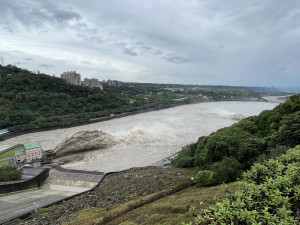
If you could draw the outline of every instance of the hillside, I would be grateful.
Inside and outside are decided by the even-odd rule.
[[[98,89],[92,89],[87,87],[77,86],[67,84],[64,80],[43,74],[35,74],[29,71],[8,65],[0,68],[1,73],[0,86],[0,128],[10,128],[11,131],[59,125],[86,121],[92,117],[100,117],[107,116],[115,112],[115,109],[125,107],[129,105],[121,96],[113,93],[106,93]]]
[[[104,86],[104,92],[96,88],[92,88],[67,84],[64,80],[44,74],[36,73],[10,65],[4,66],[0,66],[0,129],[8,128],[11,131],[15,131],[28,130],[43,127],[48,127],[87,122],[96,119],[108,117],[112,114],[117,114],[148,109],[158,109],[171,107],[184,104],[210,101],[243,100],[255,100],[262,101],[261,96],[257,93],[247,89],[243,89],[232,87],[228,87],[224,89],[211,87],[202,88],[192,87],[181,85],[147,84],[135,83],[124,83],[123,87],[114,87]]]
[[[238,190],[234,194],[228,193],[226,198],[221,202],[216,203],[215,206],[209,208],[196,215],[195,224],[203,225],[210,224],[241,224],[300,224],[300,213],[299,209],[300,205],[300,181],[299,177],[300,169],[300,145],[274,160],[269,160],[260,164],[256,164],[247,172],[243,174],[242,180],[239,184]]]
[[[207,184],[221,183],[235,180],[240,174],[242,170],[248,169],[255,162],[259,162],[269,158],[273,158],[286,152],[287,148],[294,147],[300,143],[300,94],[291,97],[286,102],[279,105],[272,110],[263,111],[260,115],[247,118],[235,124],[230,127],[221,129],[208,136],[200,137],[197,142],[186,147],[182,150],[177,158],[173,162],[173,166],[178,167],[199,167],[208,171],[205,175],[212,175],[211,179]]]

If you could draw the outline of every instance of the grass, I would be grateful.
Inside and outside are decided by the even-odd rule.
[[[188,187],[192,185],[191,180],[187,180],[177,185],[164,190],[153,193],[134,200],[128,202],[122,205],[111,210],[105,211],[101,207],[91,208],[81,210],[74,220],[66,224],[70,225],[93,224],[105,224],[137,208],[141,207],[159,199],[177,192]]]
[[[0,161],[0,166],[4,165],[8,165],[9,164],[8,160],[2,160],[4,161]]]
[[[15,151],[19,151],[23,149],[23,148],[24,147],[20,146],[16,148],[2,154],[0,154],[0,159],[9,158],[10,157],[14,157]]]
[[[70,225],[93,224],[126,225],[145,224],[165,224],[163,225],[180,224],[184,221],[187,222],[193,220],[193,213],[188,211],[191,206],[195,206],[196,210],[194,213],[199,213],[201,209],[205,209],[214,204],[219,199],[225,198],[225,189],[233,193],[237,186],[237,183],[230,183],[226,185],[221,185],[210,187],[202,187],[200,188],[195,186],[189,187],[191,183],[182,183],[182,184],[133,200],[113,209],[107,211],[103,208],[97,207],[84,209],[75,215],[71,215],[74,219],[70,222],[66,224]]]
[[[105,224],[110,225],[115,225],[120,224],[124,225],[135,224],[143,225],[150,224],[156,224],[173,225],[181,224],[181,222],[189,222],[193,220],[193,214],[199,213],[202,209],[206,209],[210,206],[215,204],[215,202],[225,198],[225,191],[226,189],[231,192],[234,192],[237,187],[237,183],[230,183],[225,186],[221,185],[210,187],[205,187],[199,188],[195,186],[186,189],[174,194],[158,200],[126,213],[115,219]],[[196,206],[196,212],[189,212],[190,206]]]

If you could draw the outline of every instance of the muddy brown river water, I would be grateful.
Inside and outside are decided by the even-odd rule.
[[[264,110],[268,109],[272,109],[279,103],[259,102],[213,102],[209,103],[203,103],[181,106],[158,111],[154,111],[106,121],[74,127],[53,130],[21,135],[2,142],[1,141],[0,150],[4,149],[19,143],[25,143],[35,141],[39,141],[44,149],[52,149],[66,138],[79,131],[90,130],[100,130],[113,136],[114,144],[110,147],[92,151],[85,153],[83,159],[65,164],[63,167],[67,168],[87,170],[94,170],[104,172],[118,171],[134,167],[148,166],[181,150],[182,147],[193,142],[197,141],[198,137],[209,134],[221,128],[229,126],[243,118],[253,115],[257,115]]]

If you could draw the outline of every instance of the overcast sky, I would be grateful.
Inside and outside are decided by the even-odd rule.
[[[37,70],[47,74],[59,76],[64,71],[77,70],[84,77],[138,82],[167,83],[262,86],[300,86],[300,0],[250,0],[246,1],[236,0],[143,0],[36,0],[0,0],[0,57],[3,57],[5,64],[12,64],[32,71]]]

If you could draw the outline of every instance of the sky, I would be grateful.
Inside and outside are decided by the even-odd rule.
[[[81,74],[82,78],[115,79],[127,82],[139,82],[214,85],[285,87],[292,86],[300,86],[300,0],[250,0],[246,1],[234,0],[137,0],[0,0],[0,64],[11,64],[30,70],[58,76],[66,71],[76,71]]]

